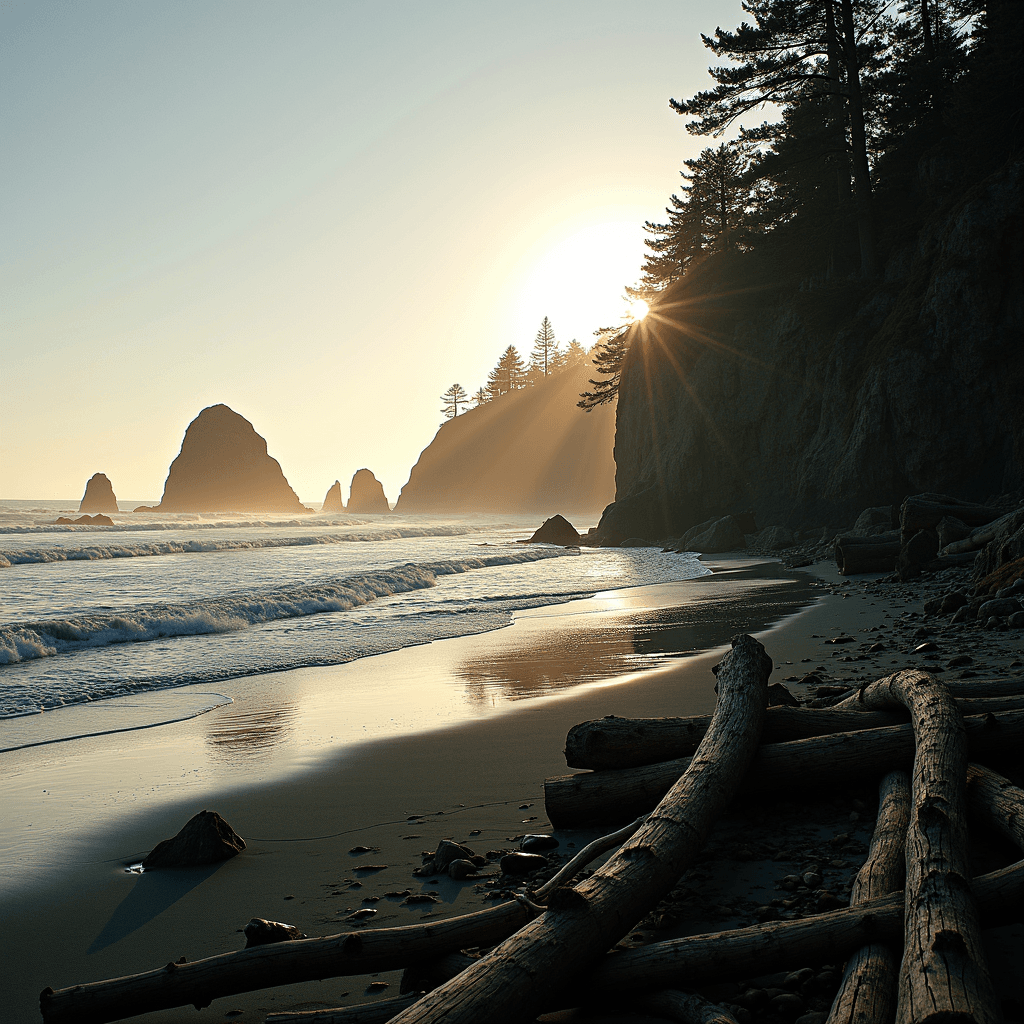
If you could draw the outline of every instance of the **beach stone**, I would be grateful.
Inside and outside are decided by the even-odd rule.
[[[802,1013],[805,1008],[805,1004],[803,998],[795,993],[789,992],[785,992],[772,998],[769,1005],[776,1012],[784,1016],[795,1018]]]
[[[1024,611],[1019,611],[1010,615],[1007,620],[1008,625],[1012,628],[1019,629],[1024,628]]]
[[[462,880],[476,874],[477,867],[471,860],[463,859],[452,860],[447,869],[450,878],[454,880]]]
[[[945,594],[941,601],[940,610],[942,614],[951,614],[968,604],[968,599],[964,593],[956,591]]]
[[[520,852],[513,852],[502,857],[500,863],[500,869],[502,873],[512,875],[524,875],[538,869],[546,867],[549,863],[547,858],[539,854]]]
[[[800,702],[783,683],[771,683],[768,688],[768,706],[799,706]]]
[[[987,601],[979,607],[978,618],[987,619],[994,616],[1001,617],[1008,616],[1022,610],[1020,602],[1012,598],[1005,598]]]
[[[803,884],[812,889],[819,888],[822,882],[822,876],[816,872],[808,871],[803,874],[802,877]]]
[[[546,543],[563,546],[575,546],[579,544],[581,539],[578,532],[569,521],[559,514],[545,520],[526,543]]]
[[[251,918],[243,930],[246,940],[245,949],[260,945],[306,938],[305,934],[294,925],[257,918]]]
[[[143,869],[199,866],[223,861],[235,856],[246,848],[244,841],[217,812],[203,810],[191,818],[173,838],[160,842],[143,861]]]
[[[854,525],[852,532],[856,534],[867,534],[871,535],[892,530],[897,522],[897,517],[892,505],[869,508],[860,513]]]
[[[551,835],[524,835],[520,842],[520,850],[524,852],[535,853],[540,853],[544,851],[554,849],[559,846],[559,841]]]
[[[445,872],[454,860],[466,860],[471,862],[475,852],[462,845],[450,840],[441,840],[432,858],[435,872]]]

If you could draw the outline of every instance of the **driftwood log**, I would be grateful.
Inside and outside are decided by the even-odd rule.
[[[421,997],[421,993],[415,992],[377,1001],[336,1008],[308,1011],[269,1013],[266,1018],[266,1024],[386,1024],[402,1011],[412,1005]]]
[[[902,704],[911,711],[916,745],[912,782],[913,809],[907,835],[906,860],[905,946],[899,979],[898,1024],[926,1024],[930,1021],[997,1022],[1001,1013],[985,964],[977,912],[970,893],[967,848],[966,796],[967,766],[967,740],[962,716],[945,686],[926,673],[913,669],[897,672],[865,687],[856,698],[867,708],[882,709]]]
[[[697,995],[671,989],[665,989],[631,998],[630,1007],[679,1024],[737,1024],[736,1019],[722,1007],[708,1001]]]
[[[744,792],[764,792],[795,784],[823,785],[851,777],[876,776],[894,769],[910,769],[914,757],[914,732],[911,724],[905,724],[765,745],[759,749],[744,783]],[[654,806],[691,762],[683,758],[638,768],[592,772],[550,778],[545,781],[545,807],[552,824],[558,827],[579,827],[592,824],[612,824],[625,821]],[[965,720],[970,747],[976,758],[1015,751],[1024,740],[1024,711],[1009,711],[995,715],[971,716]]]
[[[851,906],[875,897],[887,895],[903,888],[905,876],[904,854],[911,802],[910,778],[904,771],[894,771],[884,777],[879,788],[879,809],[867,859],[855,878],[851,893]],[[872,1021],[885,1022],[892,1020],[896,1011],[899,958],[890,946],[872,942],[860,948],[849,958],[838,993],[834,1000],[827,1024],[859,1024]]]
[[[856,538],[842,537],[837,539],[834,548],[837,567],[842,575],[864,573],[889,572],[894,571],[901,549],[899,539],[878,542],[875,538]]]
[[[936,528],[941,519],[947,516],[958,519],[968,527],[978,527],[992,522],[1000,517],[1000,512],[989,507],[934,494],[922,494],[906,498],[901,507],[900,518],[901,534],[904,542],[921,529],[930,530]]]
[[[637,767],[689,756],[695,751],[711,720],[709,716],[636,719],[609,717],[576,724],[567,733],[565,756],[568,767],[597,770]],[[901,724],[908,720],[907,711],[867,711],[854,701],[830,708],[791,707],[779,705],[768,708],[762,738],[764,745],[848,731],[855,731]],[[1024,709],[1023,692],[1017,695],[986,698],[957,698],[958,707],[965,716]]]
[[[761,644],[750,636],[734,636],[731,650],[722,660],[718,674],[718,708],[710,729],[688,768],[636,834],[595,873],[575,888],[559,888],[550,895],[546,912],[451,981],[439,987],[396,1018],[396,1024],[420,1024],[442,1020],[449,1024],[475,1024],[483,1020],[495,1023],[531,1020],[551,999],[554,992],[567,979],[591,966],[670,890],[704,844],[714,820],[732,799],[758,746],[767,703],[767,684],[773,665]]]

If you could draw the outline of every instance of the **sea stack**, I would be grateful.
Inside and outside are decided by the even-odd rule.
[[[336,480],[326,494],[321,511],[324,512],[339,512],[346,511],[341,492],[340,481]]]
[[[251,423],[225,405],[219,404],[202,410],[187,428],[179,454],[170,467],[161,502],[154,510],[162,512],[270,512],[297,513],[306,511],[289,485],[278,462],[268,455],[266,440],[258,434]]]
[[[87,483],[84,495],[80,505],[79,512],[86,513],[118,513],[118,508],[116,498],[109,480],[103,473],[97,473],[92,476]]]
[[[350,489],[350,499],[346,511],[358,513],[387,513],[391,510],[381,484],[369,469],[364,468],[357,471],[353,477]]]

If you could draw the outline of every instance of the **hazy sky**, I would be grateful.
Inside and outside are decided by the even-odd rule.
[[[105,471],[121,499],[157,499],[186,427],[202,407],[223,401],[252,422],[302,500],[321,501],[330,483],[368,465],[393,500],[442,419],[440,395],[454,381],[475,392],[509,343],[527,355],[542,316],[550,316],[559,339],[591,344],[593,330],[622,317],[622,289],[639,275],[644,219],[660,218],[682,163],[710,142],[688,136],[667,101],[710,86],[700,32],[740,23],[740,3],[669,0],[522,2],[125,2],[0,2],[0,498],[79,498],[91,473]]]

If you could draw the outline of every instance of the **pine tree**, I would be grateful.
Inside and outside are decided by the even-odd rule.
[[[472,397],[472,401],[474,402],[474,408],[478,408],[490,401],[492,396],[486,387],[480,387]]]
[[[444,413],[446,419],[450,419],[456,417],[459,413],[459,404],[463,405],[467,402],[469,397],[460,384],[456,383],[449,387],[441,397],[442,400],[445,404],[441,411]]]
[[[526,376],[524,364],[515,347],[510,345],[502,355],[496,367],[489,375],[487,385],[492,397],[496,397],[526,386]]]
[[[627,338],[629,325],[622,327],[604,328],[594,333],[600,338],[595,347],[592,360],[598,372],[608,378],[603,380],[588,380],[594,386],[594,390],[581,393],[577,406],[589,412],[598,406],[612,401],[616,398],[620,381],[621,367],[628,347]]]
[[[549,318],[545,315],[536,336],[531,356],[531,367],[542,373],[546,378],[558,353],[558,344]]]

